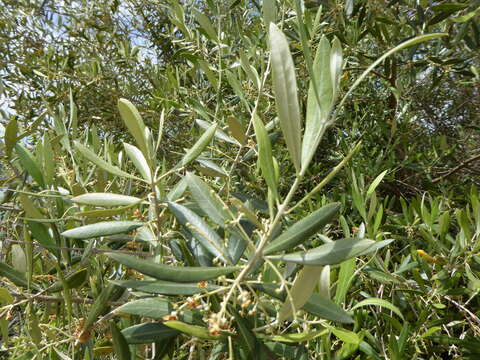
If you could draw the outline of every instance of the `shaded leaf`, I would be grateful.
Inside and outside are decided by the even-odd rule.
[[[111,217],[122,214],[131,209],[133,205],[127,205],[129,206],[117,207],[119,208],[105,209],[100,209],[81,211],[76,213],[76,216],[82,216],[92,218],[100,218]]]
[[[289,228],[266,246],[263,252],[266,255],[281,251],[290,249],[304,242],[319,231],[337,216],[340,208],[340,203],[332,203],[322,207],[296,223]]]
[[[246,132],[242,123],[234,117],[233,116],[229,116],[226,120],[227,120],[228,128],[230,133],[241,145],[245,145],[247,141],[247,139]]]
[[[129,347],[127,342],[125,338],[116,325],[114,321],[110,321],[110,331],[112,336],[113,344],[113,348],[117,359],[122,360],[131,360],[131,355]]]
[[[8,279],[13,283],[18,286],[20,286],[26,288],[28,287],[28,283],[24,273],[20,272],[3,262],[0,262],[0,274],[2,277],[6,277]]]
[[[17,141],[18,126],[17,119],[14,115],[8,123],[5,128],[4,136],[5,150],[6,155],[8,159],[11,157],[11,153]]]
[[[215,285],[208,285],[205,287],[199,287],[197,283],[182,283],[167,281],[158,280],[154,281],[128,280],[114,280],[110,282],[123,287],[149,293],[167,295],[192,295],[218,289],[219,287]]]
[[[201,165],[197,167],[197,168],[200,172],[208,176],[227,178],[228,176],[227,172],[222,168],[212,161],[205,159],[198,159],[195,161]]]
[[[225,249],[222,244],[222,240],[214,230],[210,228],[206,222],[195,213],[189,209],[181,205],[172,202],[168,202],[168,206],[170,210],[180,223],[188,229],[202,245],[207,250],[213,255],[217,257],[224,262],[231,261],[228,257]]]
[[[233,220],[228,211],[228,207],[226,205],[207,184],[203,182],[200,178],[189,172],[185,177],[190,191],[194,199],[203,211],[208,215],[211,220],[221,227],[225,227],[225,222],[228,220]]]
[[[211,141],[215,134],[217,127],[217,123],[213,123],[202,135],[193,146],[192,148],[188,150],[177,167],[181,166],[185,166],[198,157],[201,153],[208,145]]]
[[[119,294],[121,295],[124,291],[124,289],[113,284],[108,284],[108,286],[103,288],[98,296],[95,300],[88,314],[88,316],[83,325],[83,330],[89,332],[92,326],[97,319],[108,307],[108,301],[115,298]]]
[[[211,335],[206,327],[196,325],[188,324],[180,321],[174,320],[169,321],[165,321],[164,324],[170,328],[175,329],[179,331],[188,335],[196,337],[201,339],[212,340],[217,340],[225,337],[225,335]]]
[[[313,294],[301,309],[319,317],[336,322],[343,323],[353,323],[353,320],[347,312],[330,300],[317,294]],[[252,285],[252,287],[264,292],[274,298],[284,301],[286,297],[286,293],[284,290],[279,292],[280,287],[276,284],[270,283],[257,283]]]
[[[16,144],[15,147],[16,152],[19,158],[20,162],[22,166],[39,186],[43,188],[45,184],[41,168],[32,154],[27,148],[20,144]]]
[[[141,324],[132,326],[125,329],[121,331],[127,343],[132,344],[145,344],[154,342],[158,342],[164,340],[169,339],[178,335],[180,332],[161,323],[143,323]]]

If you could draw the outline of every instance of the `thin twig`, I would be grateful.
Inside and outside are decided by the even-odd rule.
[[[468,159],[457,166],[448,171],[447,173],[439,177],[438,177],[431,182],[436,183],[455,173],[456,172],[465,167],[470,163],[476,160],[480,159],[480,154],[478,154]]]

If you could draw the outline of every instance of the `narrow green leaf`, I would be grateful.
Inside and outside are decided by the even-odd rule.
[[[185,177],[190,191],[194,199],[203,211],[208,215],[211,220],[221,227],[225,227],[225,222],[228,220],[233,220],[228,211],[227,212],[228,207],[226,205],[206,183],[189,171]]]
[[[352,311],[361,307],[366,306],[378,306],[386,308],[390,310],[400,317],[403,320],[405,320],[404,317],[399,308],[392,304],[386,300],[378,298],[368,298],[364,300],[363,300],[356,304],[351,308],[351,312]]]
[[[290,291],[292,299],[287,297],[285,302],[279,312],[278,318],[277,319],[280,323],[290,318],[294,313],[305,305],[313,293],[320,277],[320,274],[323,268],[322,266],[307,266],[309,265],[303,267],[299,273],[297,274]]]
[[[283,134],[291,157],[297,172],[300,172],[301,160],[301,121],[298,100],[295,70],[293,61],[285,35],[281,31],[274,23],[270,23],[269,43],[270,45],[273,76],[273,86],[278,116]]]
[[[219,40],[215,31],[212,24],[207,16],[195,9],[193,9],[193,14],[195,18],[196,21],[198,22],[205,32],[210,39],[218,43],[220,41]]]
[[[119,168],[113,165],[108,163],[102,159],[84,145],[77,141],[74,141],[74,145],[76,149],[80,152],[80,154],[101,168],[115,175],[143,181],[143,180],[127,173],[123,171]]]
[[[116,356],[116,359],[121,360],[131,360],[131,355],[129,347],[127,342],[125,338],[118,328],[113,320],[110,323],[110,331],[112,335],[113,344],[113,348]]]
[[[265,247],[264,254],[267,255],[277,252],[290,249],[304,242],[319,231],[336,217],[340,208],[340,203],[332,203],[322,207],[296,223],[289,228]]]
[[[461,23],[466,22],[478,14],[480,14],[480,7],[475,10],[458,17],[453,18],[452,20],[455,22]]]
[[[225,337],[225,335],[211,335],[206,327],[195,325],[188,324],[180,321],[174,320],[169,321],[165,321],[164,324],[170,328],[177,330],[188,335],[207,340],[217,340]]]
[[[129,302],[115,309],[115,313],[124,314],[135,315],[137,316],[155,319],[161,319],[165,316],[170,314],[174,310],[172,305],[167,299],[155,297],[156,298],[148,298],[132,301]]]
[[[332,328],[332,333],[342,341],[348,344],[352,344],[359,345],[359,344],[361,340],[359,336],[355,332],[349,331],[344,329]]]
[[[15,146],[16,152],[19,158],[20,162],[22,166],[39,186],[43,188],[45,184],[41,168],[30,151],[21,144],[16,144]]]
[[[219,287],[215,285],[208,285],[205,287],[200,288],[197,283],[182,283],[167,281],[157,280],[153,281],[141,280],[115,280],[111,282],[117,285],[148,293],[167,295],[183,295],[187,296],[214,290],[218,289]]]
[[[127,143],[123,143],[125,150],[127,155],[133,163],[145,181],[152,184],[152,175],[150,167],[145,157],[141,151],[136,147]]]
[[[270,258],[290,262],[307,265],[332,265],[337,264],[363,253],[375,244],[375,241],[366,239],[361,240],[354,238],[346,238],[325,244],[305,252],[299,252],[290,254],[274,256],[270,256]]]
[[[11,119],[8,123],[5,128],[4,136],[5,150],[6,155],[8,159],[11,157],[11,153],[17,142],[17,138],[18,128],[17,118],[13,115]]]
[[[61,235],[68,238],[79,239],[86,239],[129,232],[138,228],[145,224],[141,222],[131,221],[106,221],[82,226],[62,232]]]
[[[210,126],[210,128],[206,131],[202,135],[193,146],[192,148],[188,150],[177,167],[185,166],[198,157],[201,153],[208,145],[211,141],[215,134],[217,128],[217,124],[215,123]]]
[[[87,193],[75,197],[71,199],[72,202],[84,205],[101,206],[105,207],[122,206],[135,204],[141,202],[141,199],[136,197],[118,194],[108,193]]]
[[[308,300],[302,308],[303,310],[321,318],[341,323],[353,323],[353,320],[347,312],[330,300],[314,293]],[[286,297],[286,292],[284,291],[279,292],[280,287],[276,284],[268,283],[257,284],[252,284],[253,287],[281,301],[284,301]]]
[[[323,36],[318,47],[313,66],[313,70],[315,74],[315,78],[310,81],[307,100],[306,122],[304,136],[302,146],[302,172],[305,172],[312,158],[316,151],[324,132],[329,124],[329,117],[333,104],[333,96],[334,92],[332,82],[331,65],[339,66],[336,61],[331,61],[330,54],[331,50],[329,42],[325,36]]]
[[[383,179],[386,174],[387,174],[388,170],[385,170],[375,178],[375,179],[370,185],[367,191],[367,197],[368,197],[373,194],[373,193]]]
[[[145,133],[145,126],[140,114],[134,105],[129,101],[125,99],[120,99],[117,104],[121,116],[125,124],[132,135],[136,141],[137,144],[144,156],[148,159],[150,158],[149,149],[146,138]]]
[[[216,232],[201,218],[194,212],[183,206],[172,202],[168,202],[168,207],[173,214],[181,224],[187,228],[203,246],[207,250],[213,255],[217,257],[224,262],[231,262],[222,243],[222,240]]]
[[[253,123],[256,137],[258,145],[258,153],[260,168],[263,176],[269,188],[272,192],[275,199],[278,198],[277,183],[276,183],[272,152],[270,140],[267,132],[263,123],[255,113],[253,116]]]
[[[129,255],[114,253],[107,253],[107,256],[124,265],[140,272],[141,273],[155,278],[161,280],[186,283],[204,281],[215,279],[220,276],[229,274],[240,269],[239,267],[179,267],[159,264],[154,262],[137,258]]]
[[[125,339],[128,344],[145,344],[149,343],[162,341],[177,336],[180,332],[167,326],[161,323],[155,322],[157,323],[144,323],[137,325],[132,326],[125,329],[121,331]]]

